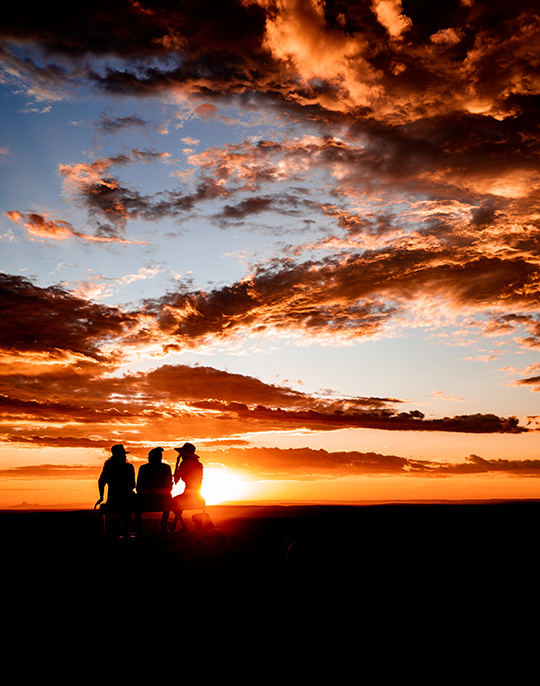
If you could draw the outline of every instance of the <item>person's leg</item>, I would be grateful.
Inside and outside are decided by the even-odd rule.
[[[180,531],[184,531],[188,530],[187,525],[182,516],[183,510],[174,510],[174,518],[172,522],[168,527],[171,532],[174,532],[178,523],[180,523],[181,527]]]
[[[119,521],[121,532],[120,530],[121,535],[125,537],[129,537],[130,533],[130,528],[131,518],[132,514],[131,511],[120,513],[119,517]]]
[[[163,511],[162,515],[161,524],[161,533],[165,533],[168,531],[168,527],[169,511],[168,510],[164,511]]]
[[[136,525],[136,529],[137,535],[142,535],[144,532],[144,528],[142,522],[142,511],[139,509],[137,509],[135,515]]]

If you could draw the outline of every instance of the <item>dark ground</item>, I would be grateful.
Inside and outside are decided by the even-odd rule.
[[[0,511],[0,534],[5,554],[4,572],[18,585],[38,580],[53,587],[76,580],[78,584],[105,586],[113,579],[137,585],[153,578],[174,586],[175,581],[194,579],[210,586],[219,579],[267,582],[320,581],[338,579],[345,583],[384,587],[393,579],[419,586],[424,584],[451,585],[473,575],[485,583],[494,579],[528,573],[537,563],[536,540],[540,514],[540,501],[472,504],[331,506],[215,506],[207,508],[216,528],[206,531],[195,531],[188,515],[190,532],[160,535],[158,515],[145,515],[145,537],[122,539],[104,535],[99,511],[18,512]]]
[[[3,625],[16,626],[23,636],[39,625],[42,637],[55,618],[63,629],[62,640],[72,640],[84,625],[105,642],[117,634],[166,636],[169,642],[186,632],[212,644],[230,634],[254,641],[265,631],[284,640],[282,650],[290,650],[307,631],[316,634],[321,651],[329,639],[367,651],[365,641],[412,643],[422,651],[427,641],[453,641],[461,651],[502,630],[518,631],[537,623],[537,532],[540,515],[540,501],[472,504],[336,506],[215,506],[207,508],[216,527],[212,530],[160,535],[158,516],[146,515],[146,537],[123,539],[104,536],[98,511],[46,512],[0,512],[4,599]]]

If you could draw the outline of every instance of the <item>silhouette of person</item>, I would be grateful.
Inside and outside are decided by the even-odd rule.
[[[169,515],[172,505],[171,490],[174,483],[170,466],[162,461],[163,453],[163,447],[156,447],[148,452],[148,462],[139,468],[137,480],[137,512],[136,516],[138,533],[143,533],[142,516],[142,511],[162,511],[161,532],[166,532]]]
[[[180,448],[175,448],[178,454],[174,476],[174,484],[182,480],[185,485],[183,493],[172,498],[173,503],[172,508],[174,512],[174,520],[169,526],[169,531],[174,531],[179,521],[182,526],[181,531],[187,530],[188,528],[182,516],[183,510],[188,509],[204,508],[205,502],[201,494],[201,490],[203,475],[203,465],[201,464],[199,456],[195,454],[195,446],[190,443],[186,443]]]
[[[119,522],[121,533],[125,535],[129,535],[130,522],[135,503],[135,495],[134,491],[135,485],[135,471],[133,465],[127,461],[127,452],[122,444],[118,444],[111,447],[111,456],[105,462],[100,476],[98,480],[99,498],[95,505],[94,509],[103,503],[105,486],[108,485],[107,500],[103,507],[106,512],[108,510],[119,514]]]

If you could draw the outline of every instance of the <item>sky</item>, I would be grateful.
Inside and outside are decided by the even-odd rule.
[[[97,478],[113,444],[123,443],[137,469],[153,446],[163,446],[165,462],[174,465],[174,446],[194,442],[204,466],[207,501],[340,502],[448,499],[535,498],[539,496],[540,262],[540,12],[536,1],[418,0],[200,0],[189,0],[45,2],[32,10],[12,2],[2,15],[0,40],[0,506],[94,504]]]

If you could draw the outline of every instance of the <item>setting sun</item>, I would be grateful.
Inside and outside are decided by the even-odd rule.
[[[249,484],[241,480],[239,475],[230,471],[224,467],[214,467],[205,468],[202,489],[202,494],[208,505],[244,499],[248,492],[249,488]]]
[[[241,500],[245,498],[249,490],[249,484],[241,479],[240,475],[227,469],[226,467],[211,466],[205,467],[201,492],[208,506],[224,502]],[[172,491],[173,497],[183,492],[184,484],[180,482],[174,486]]]

